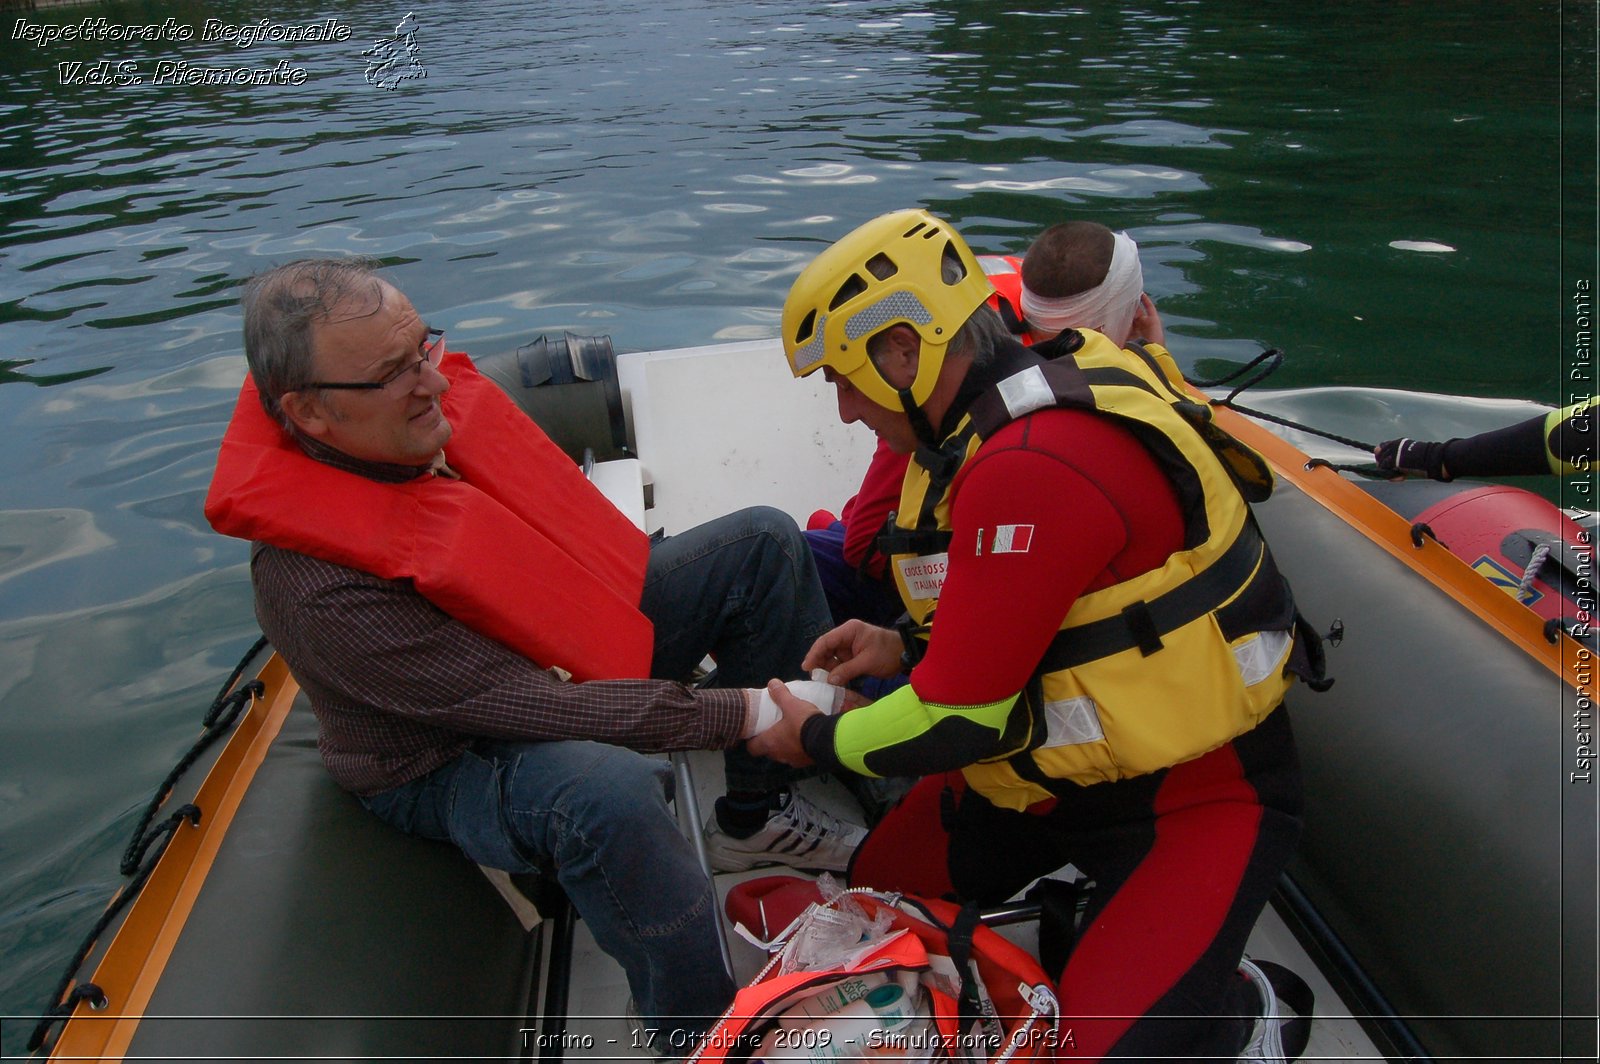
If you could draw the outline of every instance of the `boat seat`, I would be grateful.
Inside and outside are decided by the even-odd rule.
[[[525,1053],[524,1040],[545,934],[561,917],[562,900],[547,892],[537,895],[547,920],[530,935],[479,869],[451,845],[409,837],[382,823],[330,779],[316,748],[316,721],[302,692],[254,778],[141,1024],[135,1047],[147,1059],[246,1055],[259,1059],[359,1059],[485,1056],[512,1060]]]

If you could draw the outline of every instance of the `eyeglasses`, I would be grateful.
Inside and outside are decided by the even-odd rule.
[[[331,382],[313,381],[305,383],[304,388],[374,391],[380,390],[399,391],[390,387],[402,383],[406,390],[414,389],[424,364],[437,365],[438,356],[442,353],[444,333],[442,329],[429,328],[426,333],[427,339],[417,360],[401,367],[380,381],[352,382]]]

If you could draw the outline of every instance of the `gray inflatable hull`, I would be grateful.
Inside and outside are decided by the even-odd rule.
[[[1318,695],[1301,686],[1290,697],[1307,790],[1306,831],[1291,876],[1431,1054],[1501,1058],[1594,1053],[1596,782],[1581,776],[1591,707],[1584,685],[1573,686],[1511,643],[1464,606],[1291,484],[1283,484],[1255,511],[1303,614],[1321,631],[1342,620],[1344,641],[1328,651],[1332,689]]]
[[[453,846],[410,838],[385,825],[331,781],[316,749],[316,720],[301,693],[250,782],[127,1048],[127,1060],[401,1059],[514,1060],[528,1053],[523,1031],[531,1029],[542,955],[540,930],[528,934],[490,882]],[[122,987],[107,984],[112,1000],[103,1015],[79,1012],[74,1025],[108,1024],[130,1007]]]

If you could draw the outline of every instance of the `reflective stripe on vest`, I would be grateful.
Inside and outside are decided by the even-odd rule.
[[[1031,345],[1038,339],[1023,316],[1021,308],[1021,294],[1022,282],[1020,274],[1022,258],[1014,256],[981,256],[979,262],[995,291],[987,302],[1000,316],[1007,329],[1023,343]]]

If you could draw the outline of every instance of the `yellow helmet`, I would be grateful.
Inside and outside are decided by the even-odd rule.
[[[800,378],[825,366],[846,377],[870,400],[893,411],[903,409],[899,392],[883,378],[868,356],[867,340],[892,324],[904,323],[915,329],[922,340],[917,375],[910,389],[912,402],[919,408],[933,391],[950,339],[994,290],[969,247],[956,230],[923,210],[905,210],[880,216],[862,225],[821,253],[795,280],[784,305],[781,328],[784,347],[793,374]],[[961,276],[951,283],[943,279],[946,260],[959,263]]]

